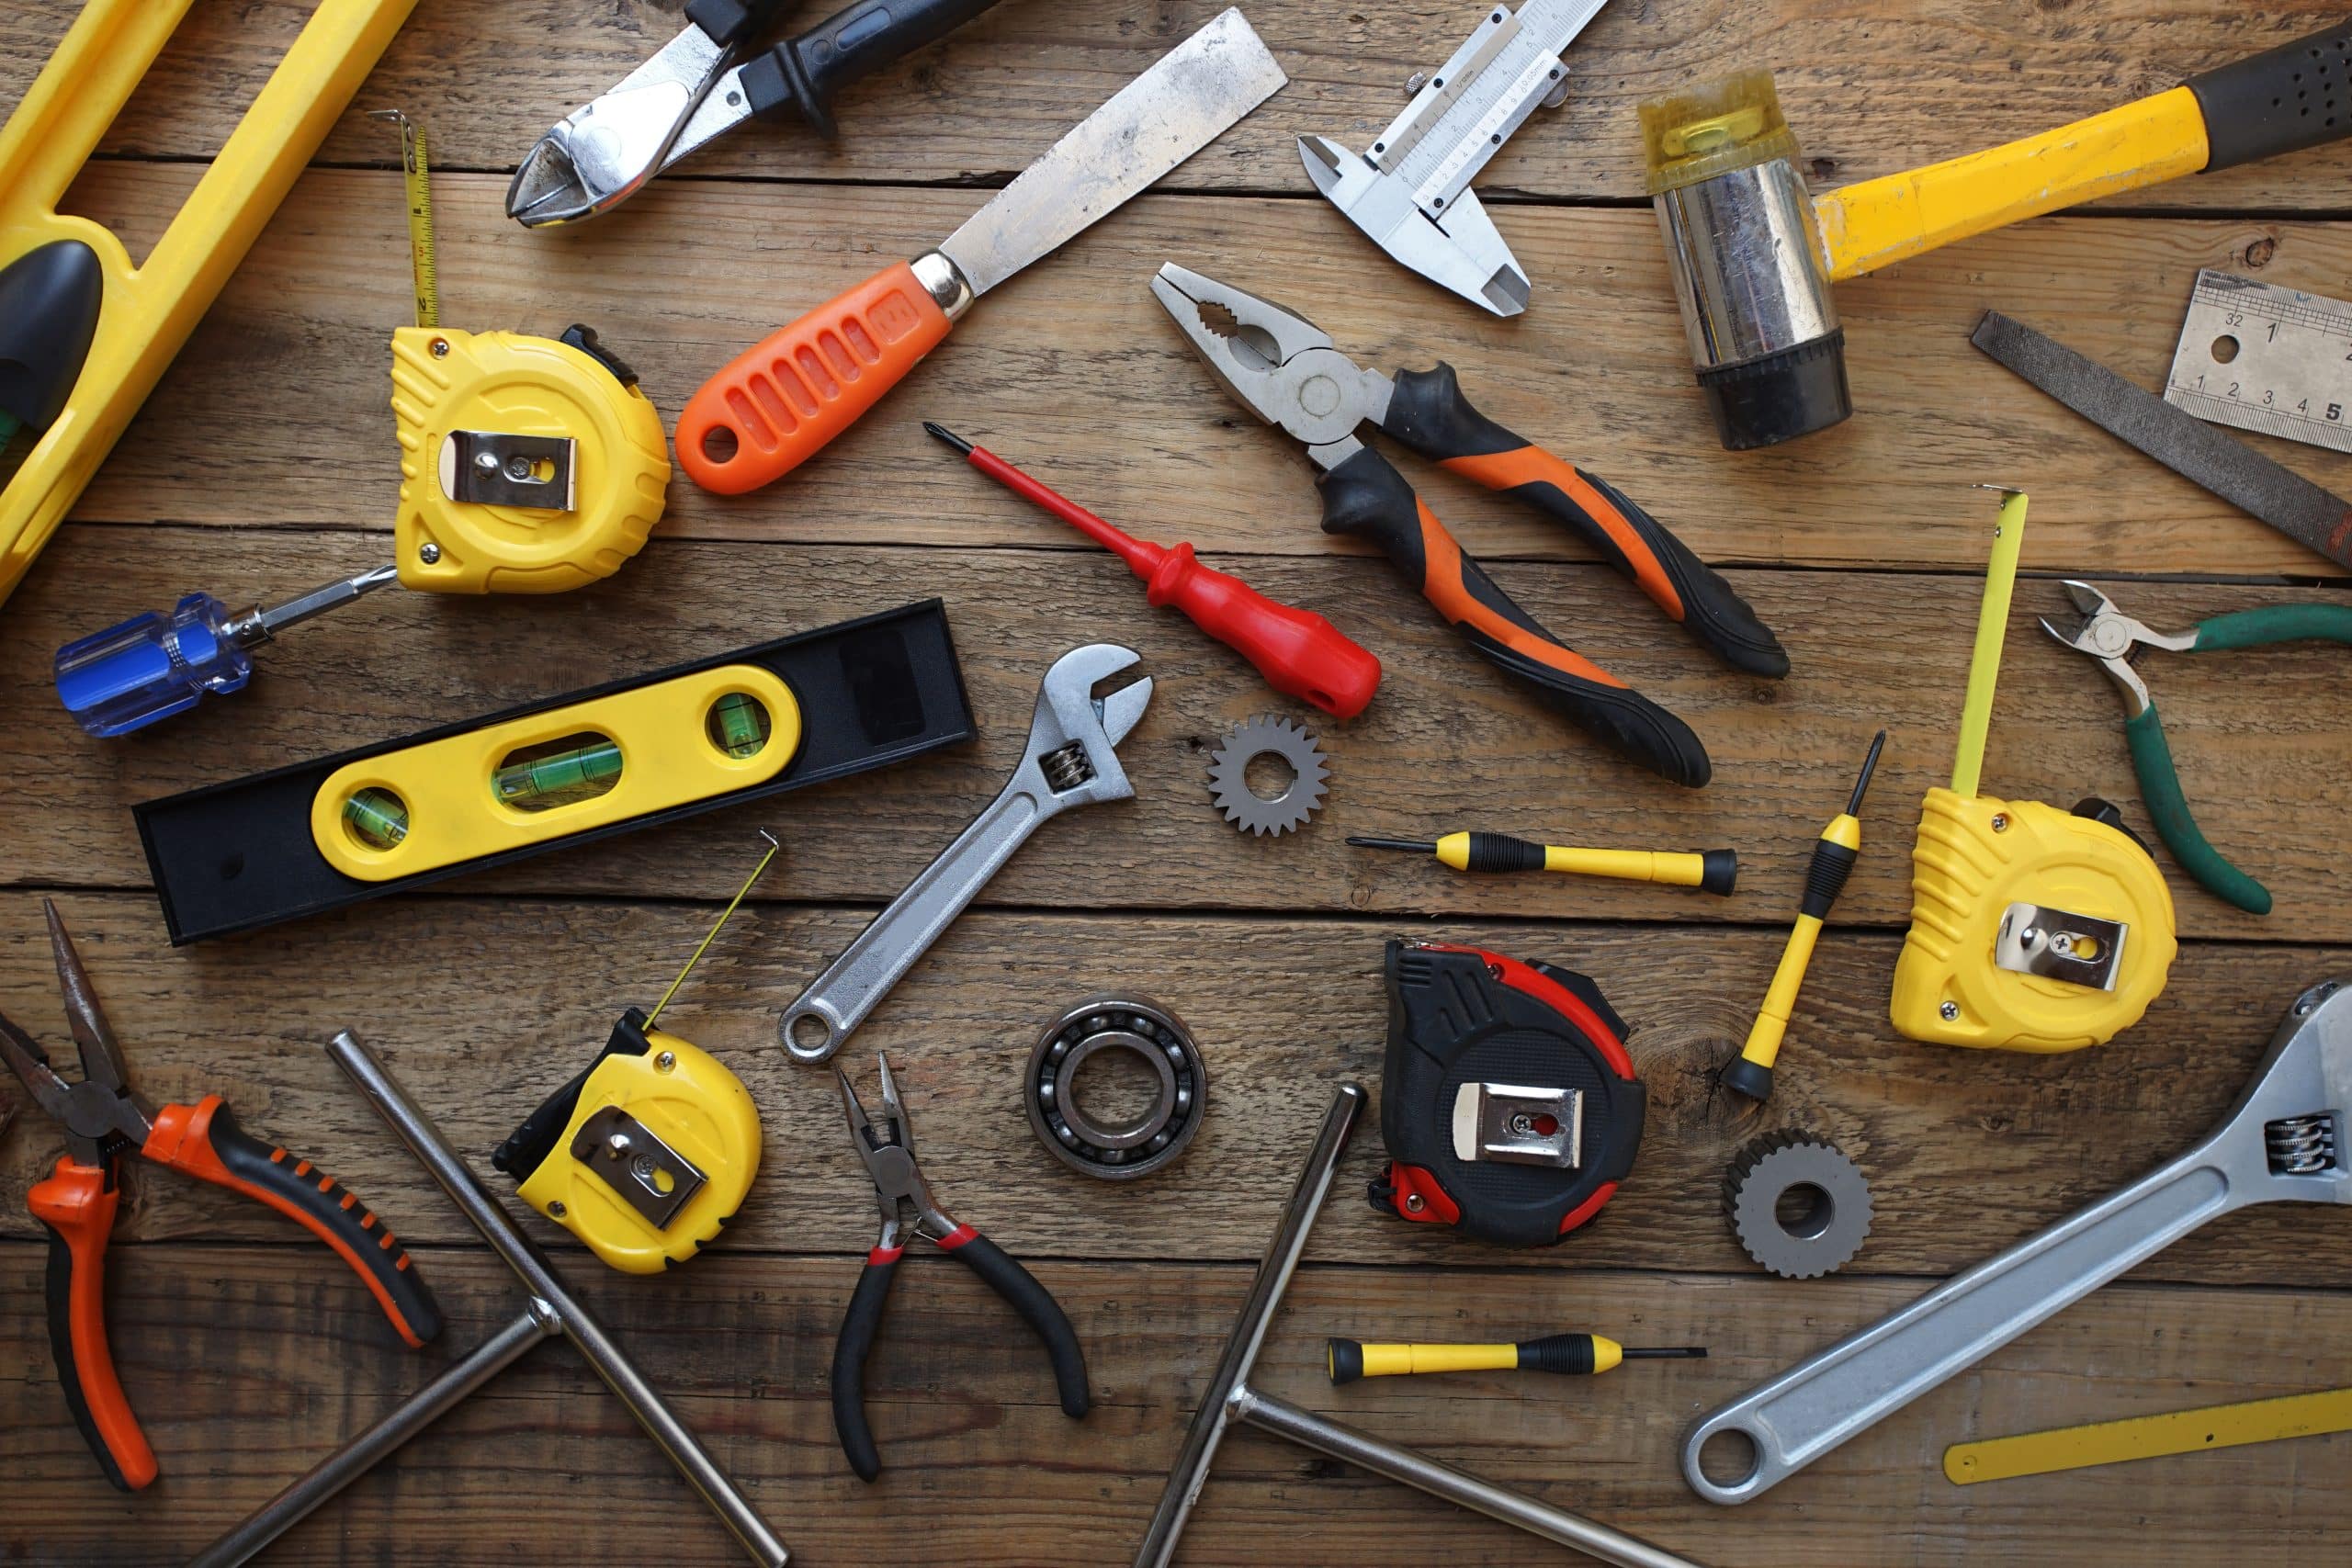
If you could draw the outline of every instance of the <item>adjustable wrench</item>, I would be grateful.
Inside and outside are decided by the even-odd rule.
[[[1700,1419],[1684,1437],[1680,1460],[1688,1483],[1701,1496],[1722,1505],[1746,1502],[2221,1213],[2268,1201],[2352,1203],[2352,1161],[2346,1142],[2352,1126],[2352,982],[2330,980],[2299,996],[2231,1113],[2196,1146],[2169,1164],[1947,1281],[1926,1295]],[[1753,1444],[1754,1466],[1736,1482],[1717,1483],[1702,1473],[1700,1450],[1724,1431],[1741,1433]]]
[[[1149,700],[1153,682],[1145,676],[1096,699],[1094,685],[1137,662],[1139,654],[1121,645],[1093,644],[1072,649],[1055,661],[1041,682],[1026,752],[1001,795],[786,1009],[779,1024],[780,1042],[796,1060],[814,1064],[829,1058],[1043,821],[1074,807],[1129,798],[1135,793],[1114,750],[1138,722]]]

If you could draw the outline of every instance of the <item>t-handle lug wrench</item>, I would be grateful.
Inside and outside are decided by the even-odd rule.
[[[785,1010],[779,1024],[780,1042],[796,1060],[814,1064],[829,1059],[1042,822],[1073,807],[1131,798],[1135,793],[1114,750],[1140,719],[1151,694],[1151,678],[1142,677],[1097,699],[1094,686],[1139,661],[1136,651],[1115,644],[1091,644],[1068,651],[1053,663],[1041,682],[1026,752],[1001,793]]]
[[[2347,1165],[2346,1134],[2352,1120],[2352,983],[2330,980],[2299,996],[2233,1111],[2196,1146],[2169,1164],[1967,1270],[1871,1326],[1862,1329],[1698,1421],[1684,1437],[1681,1464],[1690,1485],[1704,1498],[1723,1505],[1746,1502],[2220,1214],[2269,1201],[2352,1203],[2352,1165]],[[1743,1434],[1755,1449],[1750,1472],[1730,1483],[1711,1480],[1700,1466],[1702,1447],[1724,1431]]]

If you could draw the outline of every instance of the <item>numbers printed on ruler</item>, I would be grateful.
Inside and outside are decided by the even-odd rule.
[[[2165,400],[2207,422],[2352,453],[2352,304],[2281,288],[2211,269],[2200,270],[2165,391]]]

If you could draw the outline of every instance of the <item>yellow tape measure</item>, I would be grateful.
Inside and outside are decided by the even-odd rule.
[[[439,309],[425,133],[399,108],[370,111],[370,117],[397,125],[401,138],[402,164],[412,254],[416,325],[428,328],[439,325]]]
[[[1944,1451],[1943,1469],[1950,1481],[1962,1485],[2352,1429],[2352,1387],[2232,1404],[2024,1434],[1951,1446]]]

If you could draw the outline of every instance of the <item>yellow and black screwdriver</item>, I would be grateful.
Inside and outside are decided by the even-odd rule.
[[[1772,1086],[1773,1069],[1795,1001],[1824,922],[1859,856],[1861,839],[1858,813],[1887,737],[1883,728],[1872,740],[1846,809],[1822,829],[1808,869],[1800,911],[1741,1054],[1724,1066],[1720,1079],[1727,1088],[1759,1102],[1769,1100]]]
[[[1434,840],[1356,836],[1346,839],[1348,845],[1430,854],[1453,869],[1475,873],[1556,872],[1695,887],[1719,896],[1732,893],[1737,868],[1736,852],[1729,849],[1701,852],[1649,852],[1549,845],[1498,833],[1484,831],[1457,831]]]
[[[1329,1376],[1335,1385],[1370,1377],[1470,1371],[1526,1370],[1569,1375],[1589,1375],[1608,1371],[1628,1359],[1705,1359],[1705,1347],[1628,1348],[1602,1336],[1566,1332],[1517,1343],[1366,1343],[1338,1337],[1327,1339]]]

